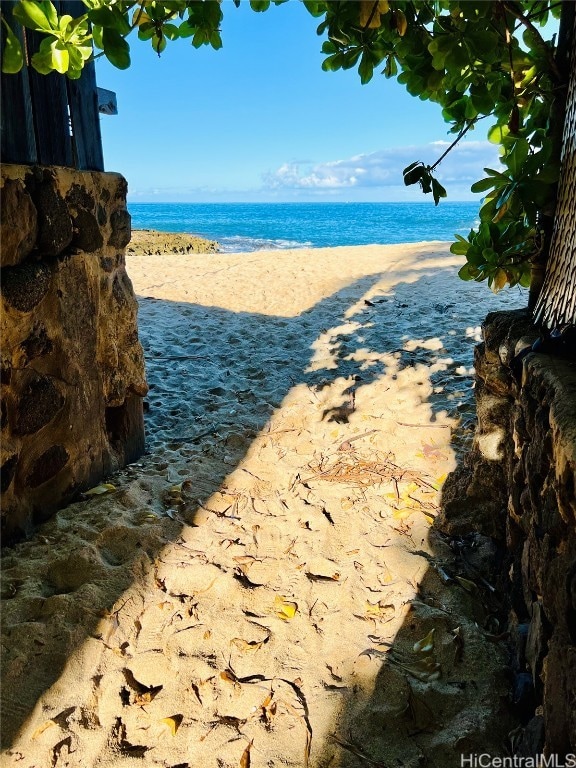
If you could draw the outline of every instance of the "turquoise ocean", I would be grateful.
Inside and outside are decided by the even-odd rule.
[[[435,240],[452,241],[456,233],[465,236],[477,221],[479,202],[442,202],[436,207],[430,202],[417,203],[136,203],[129,203],[133,228],[196,234],[209,239],[218,241],[222,252],[250,252],[263,249],[280,249],[306,247],[328,247],[375,244],[392,244]]]

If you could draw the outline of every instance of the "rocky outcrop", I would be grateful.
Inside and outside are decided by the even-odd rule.
[[[3,544],[30,531],[34,523],[43,520],[77,494],[141,454],[144,448],[142,398],[146,391],[143,355],[136,328],[137,305],[125,267],[123,250],[130,236],[125,180],[116,174],[73,171],[69,169],[4,165],[1,178],[2,256],[1,266],[2,510]]]
[[[534,755],[543,747],[548,754],[563,755],[576,752],[576,358],[572,355],[529,351],[539,332],[531,325],[527,310],[489,314],[484,325],[485,342],[476,348],[476,373],[478,422],[473,449],[463,466],[446,481],[439,527],[456,534],[472,528],[502,540],[508,549],[511,605],[510,629],[520,649],[514,662],[516,675],[531,687],[532,715],[518,743],[518,755]]]
[[[183,233],[170,233],[147,229],[145,230],[132,230],[132,237],[127,249],[128,253],[151,255],[161,255],[167,253],[178,254],[201,253],[218,253],[219,247],[216,241],[207,240],[197,236]]]

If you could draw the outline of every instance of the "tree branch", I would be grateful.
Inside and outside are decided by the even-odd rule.
[[[470,121],[460,132],[456,138],[444,152],[428,170],[431,172],[437,167],[448,154],[459,142],[464,136],[476,123],[485,118],[489,115],[484,115],[481,117],[477,117]]]
[[[524,16],[522,12],[517,8],[515,3],[502,1],[503,8],[514,16],[526,29],[530,30],[535,37],[539,48],[545,53],[550,69],[558,81],[562,80],[561,74],[558,68],[551,48],[546,44],[539,31],[528,17]]]

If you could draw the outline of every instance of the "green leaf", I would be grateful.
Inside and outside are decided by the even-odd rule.
[[[374,66],[369,55],[367,54],[366,50],[364,50],[358,69],[359,75],[360,73],[361,82],[363,85],[367,83],[371,80],[373,76]]]
[[[105,55],[112,65],[120,69],[127,69],[130,65],[130,59],[129,46],[126,40],[114,29],[105,27],[102,34],[102,41]]]
[[[420,182],[425,172],[426,172],[425,167],[422,162],[415,162],[410,165],[404,169],[403,173],[404,183],[407,186],[415,184]]]
[[[63,15],[58,22],[58,28],[60,32],[65,33],[69,23],[73,21],[73,17],[69,15]]]
[[[425,167],[419,181],[421,187],[424,194],[429,194],[432,190],[432,185],[433,179],[431,175]]]
[[[523,165],[529,154],[529,144],[527,140],[522,138],[515,140],[512,150],[505,155],[504,161],[514,177],[517,177],[520,173]]]
[[[156,27],[151,23],[144,23],[139,27],[138,32],[138,38],[143,41],[150,40],[156,33]],[[179,35],[184,38],[187,35]]]
[[[303,0],[303,3],[309,13],[314,17],[319,17],[323,15],[324,11],[324,3],[316,0]]]
[[[105,6],[88,11],[87,15],[91,23],[100,26],[112,26],[114,22],[114,16],[110,8]]]
[[[162,27],[162,31],[164,36],[168,39],[172,41],[179,37],[179,29],[176,25],[169,23],[165,23]]]
[[[450,252],[456,255],[466,255],[469,249],[470,245],[467,241],[463,242],[459,241],[451,244],[450,248]]]
[[[322,69],[325,71],[336,71],[342,67],[342,53],[337,53],[327,57],[322,63]]]
[[[474,279],[474,276],[470,272],[470,264],[464,264],[458,272],[458,277],[464,281],[469,281]]]
[[[23,54],[20,42],[6,21],[2,19],[6,32],[4,44],[4,49],[2,59],[2,72],[8,74],[13,74],[19,72],[23,65]]]
[[[488,140],[492,143],[497,144],[501,144],[505,138],[510,134],[510,130],[507,124],[496,124],[489,130],[488,135]]]
[[[31,60],[31,64],[34,69],[41,74],[46,75],[53,72],[52,59],[51,51],[45,52],[39,51],[32,56]]]
[[[69,68],[67,72],[66,73],[67,77],[72,80],[76,80],[80,78],[82,74],[82,70],[80,69],[75,69]]]
[[[52,27],[49,20],[44,12],[34,0],[20,0],[14,7],[12,12],[14,18],[26,27],[38,31],[51,31]]]
[[[397,73],[398,69],[395,57],[393,55],[389,55],[386,60],[386,64],[385,68],[383,72],[386,78],[390,78],[394,77]]]
[[[58,29],[58,13],[53,3],[48,0],[39,0],[38,3],[45,15],[53,29]]]
[[[165,49],[167,44],[166,38],[163,34],[161,37],[158,33],[155,33],[151,40],[152,47],[159,56]]]
[[[446,190],[435,178],[431,177],[432,192],[435,204],[438,205],[441,198],[446,198],[447,194]]]
[[[215,50],[219,50],[223,45],[220,33],[217,31],[213,31],[210,36],[210,43],[211,47]]]
[[[69,65],[69,54],[64,44],[63,44],[56,41],[52,48],[52,68],[62,75],[67,72]]]
[[[269,8],[270,4],[270,0],[250,0],[250,5],[252,9],[257,12],[264,12]]]
[[[482,179],[474,183],[471,187],[471,192],[476,193],[483,192],[498,186],[498,181],[493,177]]]
[[[95,45],[98,49],[103,50],[104,46],[102,39],[103,30],[101,26],[92,26],[92,38]]]

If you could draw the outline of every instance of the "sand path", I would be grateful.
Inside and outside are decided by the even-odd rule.
[[[149,455],[114,478],[108,492],[69,506],[29,540],[5,554],[3,569],[4,766],[144,766],[243,768],[271,766],[457,766],[462,752],[502,753],[502,742],[512,725],[505,706],[508,692],[506,647],[490,635],[497,631],[486,596],[470,581],[445,583],[445,573],[462,574],[460,559],[431,528],[442,484],[468,442],[473,424],[472,351],[482,318],[491,309],[523,305],[518,293],[492,298],[483,286],[461,283],[445,244],[426,244],[197,256],[130,256],[128,267],[140,304],[141,337],[146,353],[150,388],[147,427]],[[469,553],[481,567],[487,551],[480,547]]]

